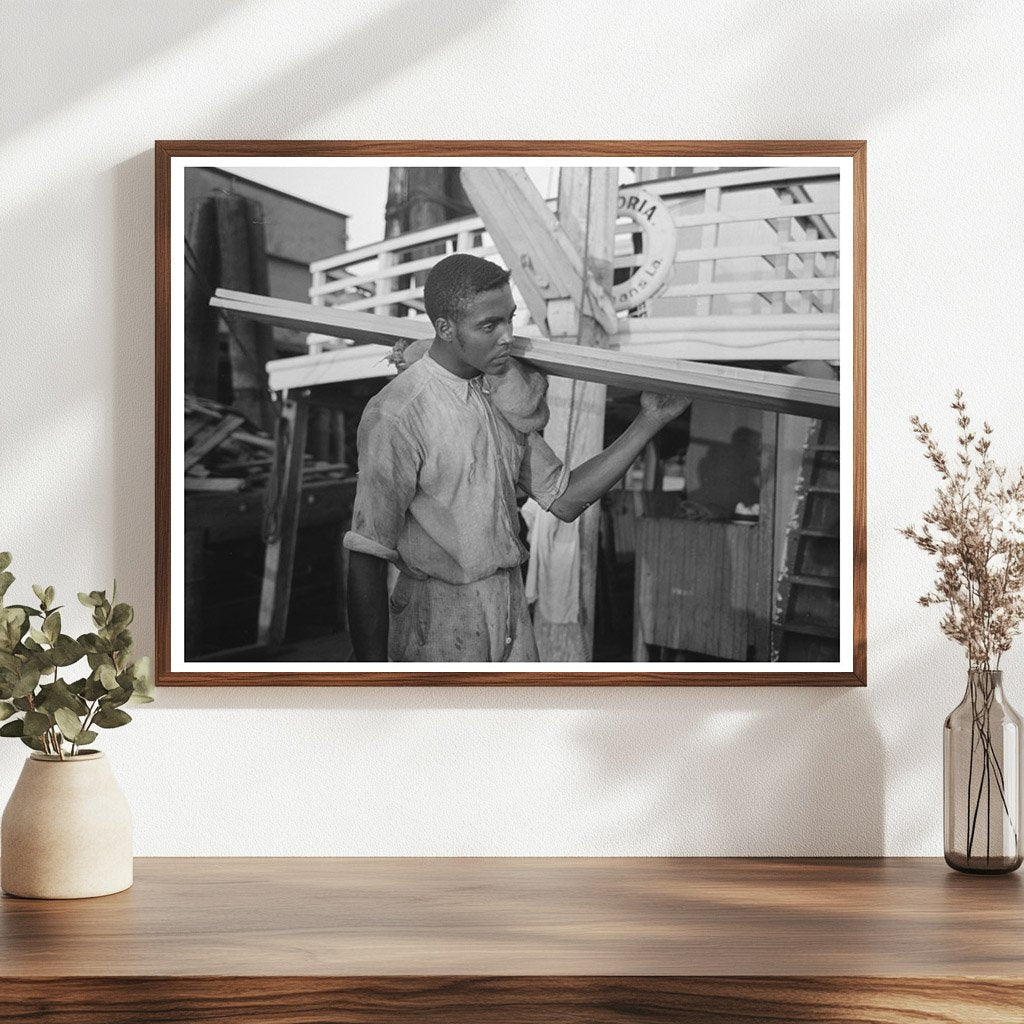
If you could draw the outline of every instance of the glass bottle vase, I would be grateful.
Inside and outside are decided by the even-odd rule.
[[[946,863],[956,870],[974,873],[1003,873],[1016,870],[1022,863],[1021,832],[1021,718],[1004,698],[1001,670],[971,669],[964,698],[944,722],[944,850]]]

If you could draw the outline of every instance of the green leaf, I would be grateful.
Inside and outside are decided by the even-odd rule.
[[[133,692],[130,682],[128,684],[109,691],[101,701],[102,705],[106,706],[119,707],[124,704],[128,703],[132,696]]]
[[[104,705],[97,713],[92,722],[100,728],[108,729],[115,728],[128,724],[132,719],[128,713],[116,707],[112,707],[108,705]],[[2,732],[2,727],[0,727],[0,732]]]
[[[30,698],[26,697],[16,697],[11,699],[11,702],[17,710],[26,712],[34,709],[34,705]]]
[[[94,701],[105,696],[108,692],[97,677],[91,674],[86,683],[82,696],[88,701]]]
[[[52,724],[49,715],[36,711],[30,711],[25,714],[24,723],[24,735],[31,737],[39,737],[46,733]]]
[[[46,605],[46,593],[45,588],[37,584],[33,584],[32,589],[40,603],[44,608]]]
[[[95,592],[88,594],[82,592],[78,592],[78,598],[81,604],[88,607],[94,607],[99,603]]]
[[[52,683],[40,686],[40,693],[36,703],[37,709],[54,712],[59,708],[67,709],[79,717],[84,717],[88,712],[88,705],[68,687],[67,683],[62,679],[58,679]]]
[[[24,610],[18,607],[11,607],[4,609],[0,609],[0,650],[10,653],[19,643],[27,628],[28,617]]]
[[[98,734],[96,731],[86,730],[79,733],[78,737],[75,741],[77,744],[82,745],[93,742],[97,738]]]
[[[111,614],[110,623],[112,627],[120,629],[130,625],[134,617],[134,612],[131,605],[124,603],[115,605]]]
[[[151,702],[155,694],[155,686],[151,675],[150,658],[145,656],[134,662],[127,670],[131,678],[135,695],[142,702]],[[143,701],[142,698],[149,698]]]
[[[54,611],[47,616],[42,625],[42,631],[45,635],[51,644],[55,643],[61,631],[61,618],[59,612]]]
[[[53,712],[56,723],[64,737],[72,742],[78,743],[83,724],[78,715],[66,708],[60,707]]]
[[[3,550],[0,554],[0,571],[6,570],[11,563],[12,559],[11,553]]]
[[[0,737],[20,737],[24,735],[24,723],[23,719],[19,718],[14,720],[7,722],[2,726],[0,726]]]
[[[10,703],[6,701],[0,701],[0,721],[4,721],[9,718],[17,712],[17,709]]]
[[[40,610],[31,606],[19,604],[12,604],[7,606],[10,609],[17,608],[24,612],[27,617],[36,617],[41,619],[45,617]]]
[[[52,586],[48,586],[45,591],[44,595],[46,607],[52,610],[53,602],[55,598],[55,588]]]
[[[13,654],[8,652],[0,651],[0,670],[5,670],[16,674],[20,674],[21,663],[20,659]]]
[[[51,643],[50,638],[40,630],[34,627],[30,627],[29,632],[30,638],[37,644],[42,645]]]
[[[15,578],[11,573],[4,571],[0,572],[0,600],[4,596],[12,583],[14,582]]]
[[[22,736],[20,741],[35,751],[44,752],[47,750],[38,738]],[[2,729],[0,729],[0,733],[2,733]]]
[[[84,657],[86,653],[84,649],[78,642],[68,635],[61,634],[55,642],[52,653],[53,663],[58,666],[67,666],[75,664]]]
[[[107,639],[96,634],[88,633],[90,634],[84,634],[77,639],[79,643],[88,653],[103,654],[110,654],[112,650],[110,643]]]
[[[17,698],[24,698],[30,696],[35,690],[40,678],[40,669],[38,665],[33,663],[26,663],[22,668],[17,684],[13,688],[12,697]]]
[[[118,685],[115,670],[111,665],[103,664],[96,670],[96,675],[106,690],[111,691],[117,689]]]

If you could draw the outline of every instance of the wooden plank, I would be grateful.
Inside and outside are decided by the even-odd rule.
[[[219,289],[210,304],[270,323],[295,329],[323,333],[360,342],[380,342],[385,338],[392,340],[431,338],[435,335],[429,321],[416,317],[381,317],[369,313],[347,311],[344,307],[316,306],[305,303]],[[801,330],[839,330],[839,314],[742,315],[682,316],[619,319],[616,337],[653,333],[696,331]]]
[[[376,271],[328,281],[310,288],[309,293],[311,297],[324,296],[385,280],[392,279],[432,268],[435,264],[445,257],[443,253],[429,256],[405,263],[400,263],[379,267]],[[458,251],[482,258],[494,255],[497,251],[497,247],[492,244],[463,249],[459,246]]]
[[[589,349],[532,339],[524,344],[517,338],[512,350],[514,354],[549,374],[599,382],[629,389],[655,391],[668,394],[685,394],[708,400],[810,416],[813,412],[832,417],[838,416],[839,391],[837,382],[738,368],[679,361],[634,357],[620,351]]]
[[[791,330],[829,330],[838,332],[840,326],[838,314],[790,314],[774,315],[724,314],[704,317],[696,316],[676,316],[641,318],[624,318],[620,323],[617,337],[653,333],[698,331],[702,333],[714,331]]]
[[[717,244],[719,236],[719,223],[705,225],[702,230],[701,247],[706,253],[712,252]],[[698,264],[698,283],[709,284],[714,281],[716,265],[714,257],[709,257]],[[706,213],[721,211],[722,191],[720,187],[713,187],[706,190],[704,200]],[[714,291],[703,291],[692,294],[699,295],[700,300],[696,305],[695,314],[703,316],[711,315]],[[663,289],[661,294],[666,297],[669,289]]]
[[[670,286],[660,294],[664,297],[674,297],[731,294],[806,292],[836,290],[840,287],[840,280],[836,278],[788,278],[786,279],[761,279],[733,280],[725,282],[702,282]]]
[[[711,186],[726,189],[747,188],[758,185],[768,185],[795,181],[839,179],[839,167],[773,167],[700,173],[684,178],[670,178],[645,182],[644,187],[664,198],[703,191]]]
[[[776,499],[779,417],[776,413],[764,412],[761,419],[761,443],[759,485],[759,518],[755,528],[757,532],[757,554],[752,570],[753,591],[751,597],[754,656],[756,661],[770,661],[772,649],[772,626],[774,615],[777,576],[775,551]]]
[[[673,219],[678,228],[703,226],[708,224],[739,223],[754,221],[768,221],[785,217],[797,218],[815,216],[838,215],[840,211],[836,202],[823,202],[821,203],[795,203],[788,205],[767,206],[757,209],[673,215]]]
[[[550,374],[635,389],[681,394],[801,415],[838,416],[839,399],[838,382],[674,360],[660,360],[607,350],[587,349],[517,336],[513,344],[513,354]],[[273,304],[245,301],[219,294],[210,302],[240,311],[247,315],[294,326],[296,322],[315,322],[323,332],[371,340],[434,337],[430,324],[409,318],[385,318],[363,313],[348,313],[336,307],[314,307],[307,304],[273,300]],[[288,363],[307,373],[302,386],[312,387],[346,378],[332,375],[331,369],[340,352],[332,351],[268,363],[268,372],[276,374],[280,363]]]
[[[559,177],[558,222],[582,263],[585,259],[591,277],[603,289],[607,304],[611,305],[612,264],[617,186],[617,168],[563,168]],[[545,620],[538,605],[534,625],[541,661],[562,662],[592,661],[593,655],[594,617],[600,517],[599,501],[583,512],[578,521],[579,565],[579,616],[575,623],[553,623]],[[606,389],[602,384],[554,378],[549,384],[548,403],[552,414],[543,436],[569,467],[581,465],[603,450]],[[579,312],[576,336],[562,340],[572,347],[605,347],[609,336],[586,302]],[[579,276],[573,307],[578,306],[583,281]]]
[[[792,229],[793,221],[791,217],[786,216],[776,219],[772,219],[768,221],[780,241],[788,241],[792,239]],[[789,254],[770,258],[769,262],[775,267],[775,279],[783,281],[790,277],[788,268]],[[787,304],[784,291],[772,293],[770,308],[772,315],[781,315],[792,311]],[[779,197],[780,205],[790,210],[794,204],[792,194],[784,190]]]
[[[593,316],[608,333],[614,334],[618,320],[611,297],[590,272],[584,275],[581,255],[522,168],[463,167],[461,177],[467,194],[482,217],[506,264],[510,269],[536,323],[545,325],[547,302],[568,297],[578,303],[584,290]]]
[[[811,332],[758,334],[734,335],[711,334],[704,336],[689,334],[682,336],[674,334],[642,336],[638,338],[625,339],[618,351],[660,358],[700,361],[764,360],[769,361],[828,360],[837,358],[839,351],[839,337]]]
[[[258,624],[258,644],[273,653],[284,639],[288,613],[300,508],[303,463],[310,405],[305,400],[289,397],[282,402],[279,459],[283,459],[276,532],[267,540]]]
[[[390,360],[392,348],[386,345],[364,344],[348,348],[278,360],[268,364],[268,373],[271,387],[278,391],[312,387],[322,384],[395,376],[398,370]]]
[[[706,248],[681,249],[676,252],[675,263],[701,262],[708,259],[719,260],[765,257],[776,255],[814,253],[831,253],[839,251],[840,243],[836,238],[812,239],[805,238],[797,240],[755,243],[744,245]]]
[[[186,472],[198,463],[206,455],[226,439],[245,422],[245,418],[239,415],[230,414],[225,416],[221,422],[209,425],[203,433],[197,434],[192,444],[186,451],[184,457],[184,468]]]
[[[390,295],[394,291],[395,279],[389,275],[398,262],[396,254],[391,251],[380,253],[377,270],[379,277],[375,287],[375,297],[371,304],[376,311],[385,315],[394,315],[398,308],[393,305],[380,302],[381,298],[386,295]],[[352,284],[346,280],[345,285],[350,288]]]
[[[797,277],[811,281],[818,280],[822,282],[829,279],[816,276],[816,262],[817,256],[814,252],[801,254],[799,258],[800,268]],[[812,308],[820,312],[823,311],[823,307],[811,291],[838,290],[839,284],[838,278],[835,278],[836,284],[834,289],[814,289],[806,291],[801,295],[798,305],[798,312],[811,312]],[[805,231],[806,236],[816,240],[818,236],[818,230],[812,226],[808,226]]]
[[[415,232],[407,233],[379,242],[349,250],[339,254],[310,263],[310,273],[324,272],[372,259],[385,252],[415,248],[427,243],[455,237],[464,231],[483,230],[483,222],[479,217],[475,216],[451,221]]]
[[[372,309],[379,310],[394,310],[398,304],[411,299],[422,299],[423,293],[423,285],[417,285],[406,289],[391,291],[386,291],[386,286],[391,284],[391,280],[384,280],[380,284],[385,287],[384,291],[377,294],[347,301],[342,304],[346,310],[357,311]],[[381,314],[391,316],[393,311]]]
[[[232,493],[240,491],[246,486],[246,480],[241,478],[219,477],[211,477],[201,478],[185,476],[185,492],[213,492]]]

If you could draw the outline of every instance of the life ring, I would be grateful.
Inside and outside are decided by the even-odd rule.
[[[627,217],[639,228],[643,236],[643,245],[640,264],[629,278],[612,286],[613,304],[617,310],[633,308],[655,295],[665,284],[672,272],[677,244],[676,228],[668,206],[653,192],[639,186],[619,189],[615,214],[618,219]]]

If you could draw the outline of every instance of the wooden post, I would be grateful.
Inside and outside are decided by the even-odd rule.
[[[779,414],[772,412],[763,412],[761,418],[760,481],[757,558],[757,564],[750,569],[754,579],[754,661],[766,662],[771,660],[773,623],[775,606],[776,580],[775,548],[776,494]]]
[[[617,168],[572,167],[561,170],[557,218],[595,280],[610,296],[613,268]],[[558,455],[572,468],[581,464],[603,449],[606,387],[600,384],[551,378],[548,395],[551,417],[544,436]],[[592,660],[600,506],[596,503],[580,516],[580,587],[579,618],[576,623],[550,623],[537,612],[534,624],[541,661],[568,662]],[[573,341],[584,346],[607,348],[608,333],[590,313],[590,304],[585,298],[579,317],[578,338],[552,336],[552,340]],[[581,297],[571,296],[578,303]]]
[[[280,441],[275,457],[275,472],[283,459],[278,478],[281,482],[281,490],[278,495],[277,528],[266,547],[258,627],[258,644],[272,652],[279,647],[284,638],[289,608],[291,583],[300,509],[303,457],[305,449],[309,411],[309,405],[304,394],[285,393],[282,398]]]

